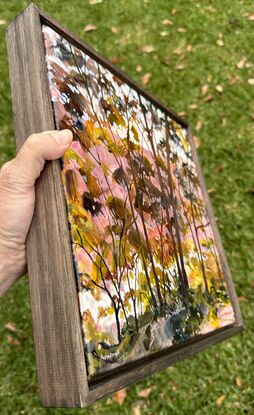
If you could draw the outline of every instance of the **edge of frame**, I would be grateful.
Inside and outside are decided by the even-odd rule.
[[[36,203],[34,215],[27,239],[27,254],[31,304],[38,376],[41,401],[44,406],[62,406],[66,407],[87,406],[87,400],[88,388],[81,331],[80,314],[78,304],[75,274],[73,267],[66,208],[62,186],[60,162],[57,160],[52,162],[46,162],[44,170],[36,183]],[[17,150],[18,151],[29,135],[42,131],[55,129],[47,76],[44,47],[41,29],[40,16],[36,5],[31,4],[12,21],[7,28],[6,35],[8,55]],[[68,286],[68,294],[65,293]],[[51,354],[54,358],[50,359]]]

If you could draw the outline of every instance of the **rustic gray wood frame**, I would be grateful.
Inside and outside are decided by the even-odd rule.
[[[210,221],[214,234],[236,319],[234,324],[189,341],[184,344],[139,361],[103,379],[91,383],[87,382],[87,376],[75,277],[65,202],[61,177],[60,161],[47,162],[42,174],[36,183],[36,209],[27,240],[27,255],[34,337],[41,402],[45,407],[85,407],[98,399],[167,367],[212,345],[242,330],[243,323],[234,287],[206,188],[194,145],[190,126],[180,117],[160,102],[86,44],[81,41],[34,4],[30,4],[26,9],[11,22],[7,29],[7,41],[17,152],[28,136],[34,133],[56,128],[49,89],[41,25],[46,24],[68,40],[91,56],[168,114],[180,124],[188,129],[188,139],[190,143]]]

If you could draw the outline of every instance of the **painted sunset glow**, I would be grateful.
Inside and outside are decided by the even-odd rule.
[[[86,54],[72,45],[49,27],[43,26],[48,74],[57,123],[60,129],[68,128],[73,131],[74,141],[62,159],[62,177],[67,206],[74,260],[79,290],[79,300],[84,336],[84,343],[89,379],[115,368],[230,324],[234,323],[234,314],[226,288],[222,269],[201,191],[185,130],[162,111]]]

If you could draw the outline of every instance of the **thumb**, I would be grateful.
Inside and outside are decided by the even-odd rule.
[[[54,160],[60,158],[65,152],[71,143],[73,136],[71,131],[67,129],[59,131],[47,131],[29,136],[14,159],[6,163],[6,176],[4,173],[5,164],[2,168],[2,172],[11,187],[19,189],[22,187],[22,192],[33,187],[36,180],[39,176],[44,166],[46,160]]]

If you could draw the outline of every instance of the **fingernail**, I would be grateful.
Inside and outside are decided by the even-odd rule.
[[[72,132],[70,130],[66,129],[58,131],[55,131],[51,133],[53,137],[57,143],[57,144],[66,145],[66,146],[71,143],[73,136]]]

